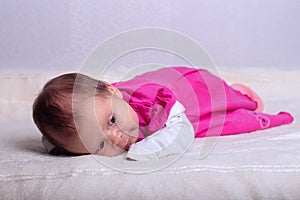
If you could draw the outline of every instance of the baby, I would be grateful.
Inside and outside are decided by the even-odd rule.
[[[145,73],[127,81],[112,83],[112,84],[94,79],[79,73],[64,74],[49,81],[38,96],[33,105],[33,119],[43,136],[42,141],[50,153],[56,155],[75,155],[94,154],[106,156],[116,156],[127,150],[126,159],[143,160],[168,156],[183,152],[191,143],[195,137],[217,136],[250,132],[290,123],[294,120],[288,112],[281,112],[275,115],[262,113],[263,104],[259,96],[249,88],[241,84],[236,84],[229,86],[225,81],[205,70],[178,66],[164,68],[154,71]]]

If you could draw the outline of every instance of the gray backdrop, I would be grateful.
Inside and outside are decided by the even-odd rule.
[[[141,27],[158,27],[176,30],[194,39],[205,48],[217,66],[221,68],[232,67],[260,67],[290,69],[296,69],[300,67],[300,43],[299,39],[300,33],[300,0],[201,0],[197,1],[161,0],[144,1],[130,0],[119,1],[113,0],[74,0],[70,1],[54,0],[0,0],[0,68],[20,68],[74,70],[78,69],[86,56],[97,44],[118,33],[128,30]],[[164,63],[177,65],[185,63],[175,56],[155,51],[148,50],[143,52],[138,52],[123,60],[123,64],[140,64],[150,62]]]

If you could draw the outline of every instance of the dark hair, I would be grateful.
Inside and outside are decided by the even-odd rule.
[[[39,130],[56,148],[49,152],[54,155],[66,154],[69,155],[83,155],[81,154],[67,151],[64,147],[64,139],[74,136],[77,132],[74,121],[74,115],[72,109],[73,96],[75,89],[77,97],[82,98],[94,96],[104,96],[109,94],[109,91],[105,82],[97,80],[83,74],[77,73],[70,73],[68,74],[64,74],[52,79],[46,83],[42,90],[33,103],[33,119]],[[63,138],[63,140],[58,140],[55,138]]]

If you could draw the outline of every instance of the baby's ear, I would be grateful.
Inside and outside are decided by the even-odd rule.
[[[119,89],[115,87],[114,86],[115,91],[114,92],[118,97],[123,98],[123,96]]]
[[[121,92],[120,92],[118,88],[115,87],[108,83],[105,83],[108,89],[112,94],[116,94],[118,97],[123,98],[123,96]]]
[[[115,87],[113,86],[109,83],[105,82],[105,84],[109,91],[113,94],[115,91]]]

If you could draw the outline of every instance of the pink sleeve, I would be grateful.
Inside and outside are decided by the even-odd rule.
[[[163,128],[168,118],[170,111],[176,100],[176,98],[172,92],[168,88],[161,86],[157,84],[147,84],[142,87],[138,88],[132,95],[130,99],[129,103],[138,114],[139,120],[140,131],[139,135],[139,139],[146,137]]]

